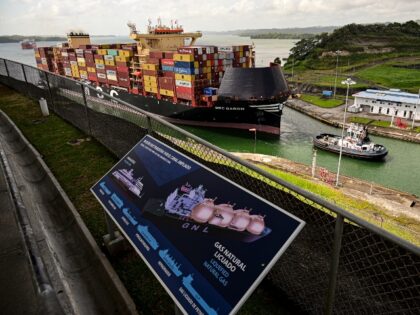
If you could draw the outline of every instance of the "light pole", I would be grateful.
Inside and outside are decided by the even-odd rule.
[[[339,184],[339,175],[341,163],[343,145],[344,135],[344,131],[345,127],[346,117],[348,102],[348,97],[350,85],[353,85],[357,83],[349,78],[347,78],[347,79],[341,82],[341,84],[347,85],[346,97],[344,113],[343,120],[341,138],[341,142],[340,147],[338,164],[336,178],[336,188]]]
[[[257,132],[256,128],[253,128],[249,129],[249,131],[254,132],[254,155],[256,152],[256,146],[257,136]]]
[[[416,106],[414,110],[412,124],[411,128],[414,129],[414,125],[417,111],[417,109],[420,105],[420,90],[419,88],[418,96],[418,100]]]
[[[336,52],[335,50],[336,56],[336,71],[334,87],[334,100],[336,97],[336,89],[338,73],[338,67],[339,55],[341,52],[342,51],[338,50]]]

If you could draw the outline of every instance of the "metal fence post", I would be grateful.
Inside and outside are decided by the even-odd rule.
[[[24,79],[27,89],[26,94],[30,97],[29,87],[26,74],[24,67],[24,66],[22,63],[21,66],[23,74]]]
[[[150,116],[146,116],[147,122],[147,132],[150,136],[153,133],[151,121],[151,117]]]
[[[6,72],[8,77],[10,77],[10,74],[8,69],[6,60],[3,59],[3,60],[5,67]]]
[[[104,212],[106,220],[107,229],[109,237],[109,241],[115,240],[116,238],[116,228],[115,224],[106,212]]]
[[[46,77],[47,84],[48,90],[48,92],[52,106],[54,112],[56,113],[56,110],[55,105],[53,99],[52,93],[51,91],[49,79],[48,72],[43,71]]]
[[[86,96],[84,88],[85,88],[85,85],[83,84],[81,84],[81,87],[83,99],[84,103],[86,119],[87,121],[88,133],[91,137],[92,135],[92,133],[90,121],[88,112],[88,108]]]
[[[341,214],[337,214],[335,225],[334,240],[331,260],[330,264],[329,283],[326,302],[325,309],[325,314],[330,315],[333,313],[333,309],[336,289],[337,278],[339,262],[340,253],[342,240],[344,220],[344,218]]]

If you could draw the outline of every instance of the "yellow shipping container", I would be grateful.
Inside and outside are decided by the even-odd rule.
[[[92,67],[87,67],[87,72],[94,73],[96,73],[96,68]]]
[[[77,60],[77,62],[86,62],[85,58],[78,57]]]
[[[129,50],[119,50],[119,56],[124,57],[129,57],[133,56],[133,52]]]
[[[107,49],[98,49],[98,54],[101,55],[107,55]]]
[[[159,69],[159,65],[153,64],[148,64],[146,63],[141,65],[141,69],[145,70],[156,71]]]
[[[175,79],[178,80],[183,80],[191,82],[194,81],[195,77],[195,75],[180,74],[176,73],[175,74]]]
[[[96,64],[105,64],[103,59],[96,59],[94,60]]]
[[[115,60],[119,62],[126,62],[130,61],[130,57],[128,56],[115,56]]]
[[[36,52],[35,53],[35,57],[40,58],[40,55],[38,51]]]
[[[78,71],[72,71],[72,76],[75,77],[80,77],[80,75]]]
[[[155,87],[145,86],[144,89],[146,92],[155,93],[156,95],[158,91],[157,87]]]
[[[161,89],[159,91],[161,95],[163,95],[173,97],[174,95],[174,91],[171,90]]]
[[[191,62],[194,61],[194,55],[188,54],[174,54],[173,57],[174,60],[177,61]]]
[[[157,82],[144,81],[144,86],[157,88],[158,86]]]
[[[80,70],[79,73],[80,75],[84,75],[87,76],[87,71],[83,70]]]
[[[207,79],[210,80],[211,80],[212,76],[212,74],[211,73],[207,73]]]
[[[144,75],[143,78],[144,76],[144,81],[157,82],[158,80],[159,79],[155,76]]]
[[[86,63],[84,62],[78,62],[78,66],[82,67],[86,67]]]
[[[211,67],[211,60],[207,60],[206,63],[207,67]]]
[[[115,62],[112,60],[113,61],[109,60],[105,60],[105,65],[111,66],[115,66]]]
[[[74,71],[78,71],[79,68],[78,65],[71,65],[71,70]]]

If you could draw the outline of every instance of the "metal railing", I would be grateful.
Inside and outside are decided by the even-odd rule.
[[[317,196],[291,184],[171,124],[160,118],[123,101],[97,90],[91,85],[8,60],[0,59],[0,82],[36,100],[42,97],[47,99],[50,110],[86,133],[94,137],[117,156],[121,157],[146,134],[150,134],[229,179],[306,221],[306,226],[268,275],[268,279],[304,312],[319,314],[375,313],[380,314],[403,313],[420,313],[420,252],[419,248]]]

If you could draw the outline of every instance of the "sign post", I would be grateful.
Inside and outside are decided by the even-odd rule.
[[[150,136],[146,136],[101,179],[91,189],[108,214],[164,287],[182,312],[188,314],[234,314],[245,301],[304,226],[304,222],[276,206],[266,201]]]

